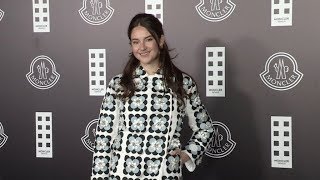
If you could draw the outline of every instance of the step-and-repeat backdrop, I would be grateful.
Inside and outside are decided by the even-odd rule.
[[[153,13],[163,24],[166,40],[172,51],[176,65],[194,77],[198,84],[202,99],[213,119],[214,135],[201,163],[192,174],[184,169],[184,180],[225,180],[241,178],[252,180],[281,180],[319,179],[318,169],[320,160],[318,139],[320,135],[319,110],[319,48],[320,36],[319,13],[320,1],[314,0],[191,0],[79,0],[75,1],[53,0],[0,0],[0,82],[1,86],[0,101],[1,108],[0,119],[0,180],[31,179],[52,180],[70,179],[85,180],[90,178],[95,129],[98,119],[99,108],[109,80],[121,72],[130,52],[129,41],[126,35],[127,27],[132,17],[139,12]],[[182,142],[187,142],[191,132],[186,122],[183,128]]]

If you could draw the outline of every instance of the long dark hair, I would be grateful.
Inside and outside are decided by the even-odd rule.
[[[160,62],[160,69],[162,70],[163,74],[165,89],[171,88],[173,94],[177,97],[179,105],[184,105],[183,97],[186,97],[186,93],[183,87],[183,78],[182,71],[174,65],[172,61],[175,57],[172,58],[169,53],[169,47],[164,40],[163,47],[160,47],[159,42],[160,44],[160,38],[164,33],[161,22],[153,15],[144,13],[139,13],[133,17],[129,25],[127,34],[130,41],[131,41],[131,33],[134,28],[138,26],[142,26],[142,27],[146,28],[156,41],[160,52],[159,60]],[[140,65],[139,60],[135,58],[132,51],[129,56],[129,59],[123,71],[122,76],[120,83],[124,91],[121,97],[122,99],[126,99],[132,97],[136,88],[133,79],[134,70]]]

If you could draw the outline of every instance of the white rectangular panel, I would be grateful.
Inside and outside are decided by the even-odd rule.
[[[50,32],[50,25],[49,6],[49,0],[33,0],[33,31],[36,32]]]
[[[206,47],[206,96],[209,97],[225,97],[225,47]]]
[[[53,156],[53,151],[52,132],[52,112],[36,112],[35,116],[36,126],[36,157],[39,158],[52,158]]]
[[[162,24],[163,24],[163,0],[145,0],[145,13],[152,14],[159,19]]]
[[[275,168],[292,168],[292,119],[291,117],[281,116],[271,116],[271,166]]]
[[[104,49],[89,49],[89,92],[90,96],[104,96],[106,92],[106,50]]]
[[[292,1],[294,0],[271,0],[271,26],[292,26]]]

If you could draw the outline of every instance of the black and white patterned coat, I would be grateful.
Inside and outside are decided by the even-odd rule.
[[[137,89],[133,97],[124,102],[119,99],[117,94],[122,92],[121,87],[119,84],[121,75],[115,76],[110,82],[100,110],[100,116],[96,131],[96,137],[91,180],[177,180],[182,178],[182,166],[179,155],[170,155],[169,152],[177,148],[181,148],[188,154],[191,159],[185,163],[186,167],[189,171],[193,171],[200,162],[203,154],[213,134],[212,123],[211,119],[200,100],[196,85],[189,76],[184,74],[184,88],[190,98],[185,98],[185,108],[178,108],[177,103],[177,98],[171,93],[164,90],[162,75],[160,71],[153,75],[148,75],[141,65],[135,70],[135,77],[134,81]],[[180,132],[182,128],[182,123],[185,116],[187,116],[189,125],[193,131],[193,134],[185,147],[181,147],[180,139]]]

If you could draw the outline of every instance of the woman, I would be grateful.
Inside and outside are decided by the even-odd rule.
[[[213,132],[210,118],[199,98],[195,82],[172,63],[167,44],[166,44],[161,22],[151,14],[137,14],[131,21],[127,30],[132,52],[122,74],[114,77],[110,82],[100,110],[100,117],[96,132],[96,138],[91,179],[134,180],[176,180],[182,178],[182,164],[190,171],[193,171],[200,162],[203,154],[212,136]],[[182,149],[179,138],[184,116],[188,117],[189,124],[194,133],[186,146]]]

